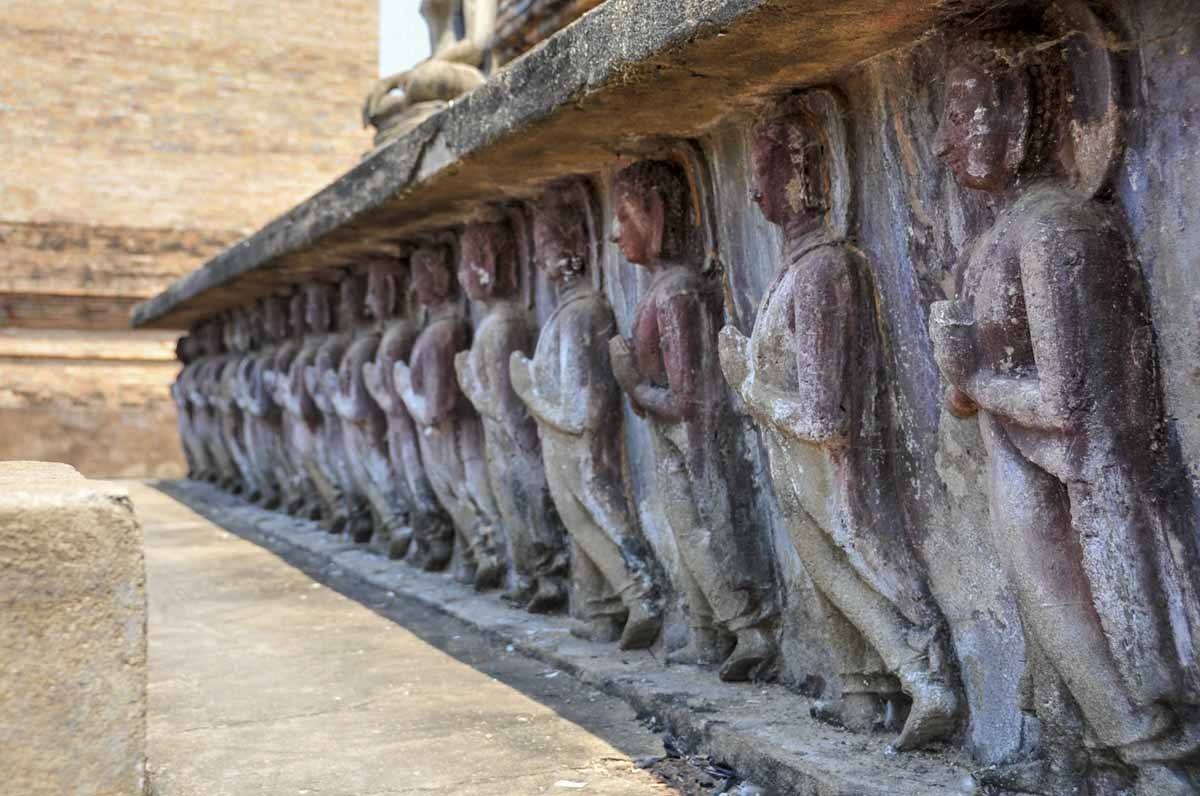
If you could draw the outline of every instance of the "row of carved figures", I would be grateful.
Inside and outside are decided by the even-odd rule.
[[[758,553],[734,520],[729,417],[752,416],[767,450],[774,493],[814,588],[872,649],[877,664],[820,715],[837,720],[845,702],[904,694],[912,703],[894,747],[913,750],[953,734],[963,713],[944,621],[889,491],[881,382],[885,344],[868,266],[844,224],[848,188],[839,99],[830,91],[811,89],[772,104],[753,127],[750,164],[756,203],[784,240],[777,277],[762,298],[749,337],[725,322],[719,269],[709,269],[692,179],[678,158],[646,158],[622,168],[612,183],[613,239],[627,260],[650,272],[627,338],[618,334],[611,307],[596,283],[595,190],[587,178],[561,178],[530,204],[530,236],[502,216],[414,242],[402,255],[202,323],[179,346],[185,367],[174,390],[191,473],[435,571],[458,561],[458,576],[483,590],[507,584],[506,598],[534,612],[561,610],[571,598],[576,634],[633,649],[652,645],[662,624],[661,587],[623,484],[622,399],[645,421],[652,439],[658,506],[678,548],[691,639],[669,661],[719,664],[723,680],[747,680],[776,653],[774,605]],[[1193,633],[1197,630],[1193,530],[1163,490],[1164,425],[1147,297],[1124,223],[1112,206],[1078,189],[1064,169],[1049,47],[1018,46],[1011,38],[963,46],[947,78],[947,100],[935,147],[963,187],[995,194],[1000,210],[958,271],[958,296],[931,307],[929,331],[952,414],[978,418],[988,458],[992,542],[1019,606],[1025,634],[1077,705],[1095,753],[1138,774],[1145,793],[1191,793],[1199,737]],[[557,288],[557,305],[538,330],[523,296],[522,248],[527,237],[535,265]],[[481,313],[472,333],[455,279]]]

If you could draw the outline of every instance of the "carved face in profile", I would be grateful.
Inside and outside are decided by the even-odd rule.
[[[649,160],[636,163],[624,169],[618,174],[614,184],[614,218],[612,238],[628,261],[643,265],[653,265],[664,259],[674,259],[683,255],[689,237],[688,214],[690,189],[682,169],[674,162]]]
[[[952,68],[948,75],[946,104],[935,139],[934,152],[946,162],[960,185],[982,191],[1002,191],[1015,181],[1025,154],[1029,114],[1029,93],[1027,83],[1018,69],[994,70],[980,64],[965,61]]]
[[[469,226],[462,236],[458,273],[458,278],[468,296],[473,300],[479,301],[511,295],[516,289],[516,244],[511,228],[504,223],[482,223]]]
[[[754,185],[754,199],[767,221],[781,226],[790,220],[816,217],[827,211],[830,192],[827,146],[818,121],[799,111],[793,111],[784,115],[765,118],[755,126],[751,146],[751,167]]]
[[[305,298],[305,321],[309,330],[316,333],[324,333],[330,329],[331,323],[330,291],[327,285],[314,284],[305,286],[304,292]]]
[[[299,336],[304,334],[306,330],[306,320],[305,316],[306,302],[304,291],[296,290],[288,299],[288,336]]]
[[[453,296],[452,276],[449,261],[449,252],[445,246],[435,245],[429,245],[418,248],[411,257],[412,285],[419,302],[426,306],[433,306],[446,301]]]
[[[400,275],[399,265],[376,263],[368,269],[366,291],[366,307],[371,316],[378,320],[385,320],[397,314],[399,309],[400,295],[399,291]]]
[[[262,301],[261,312],[264,318],[264,325],[267,338],[272,341],[278,341],[284,339],[287,335],[288,318],[285,300],[279,297],[270,297]]]
[[[351,273],[344,276],[338,286],[338,312],[337,323],[340,328],[347,329],[362,321],[364,314],[366,291],[366,278],[360,273]]]

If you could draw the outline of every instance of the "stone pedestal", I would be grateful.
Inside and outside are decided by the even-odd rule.
[[[142,536],[127,495],[121,489],[85,479],[68,465],[33,462],[0,462],[0,679],[0,791],[22,794],[124,796],[145,793],[146,685],[146,610]]]

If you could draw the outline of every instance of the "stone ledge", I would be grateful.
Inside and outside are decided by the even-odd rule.
[[[399,238],[461,222],[486,202],[532,195],[544,181],[567,174],[594,172],[612,164],[637,138],[699,135],[735,110],[781,90],[824,82],[850,66],[918,39],[942,16],[970,5],[954,0],[609,0],[496,73],[483,85],[403,137],[379,149],[332,184],[135,308],[130,319],[134,326],[183,329],[199,319],[268,294],[320,271],[392,253]]]
[[[808,716],[812,701],[778,686],[721,683],[714,672],[691,666],[666,666],[648,651],[621,652],[615,646],[582,641],[569,635],[565,616],[535,616],[506,606],[494,595],[481,595],[444,574],[426,573],[386,559],[325,532],[315,524],[259,509],[206,484],[190,481],[157,483],[157,487],[232,533],[273,550],[286,560],[299,556],[328,562],[330,580],[348,576],[393,596],[404,595],[471,626],[489,638],[573,676],[580,681],[629,702],[641,715],[655,716],[664,728],[695,750],[708,752],[772,794],[802,794],[814,796],[958,796],[972,792],[969,770],[947,754],[922,753],[888,756],[885,751],[890,735],[856,735],[817,722]]]

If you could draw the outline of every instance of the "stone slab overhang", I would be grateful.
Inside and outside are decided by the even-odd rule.
[[[599,171],[639,138],[697,136],[730,114],[779,91],[830,80],[846,68],[920,38],[938,22],[972,4],[964,0],[608,0],[400,139],[380,148],[333,183],[132,310],[134,327],[183,329],[204,318],[309,279],[319,272],[397,253],[397,244],[422,232],[461,223],[485,203],[533,196],[541,184],[558,176]]]

